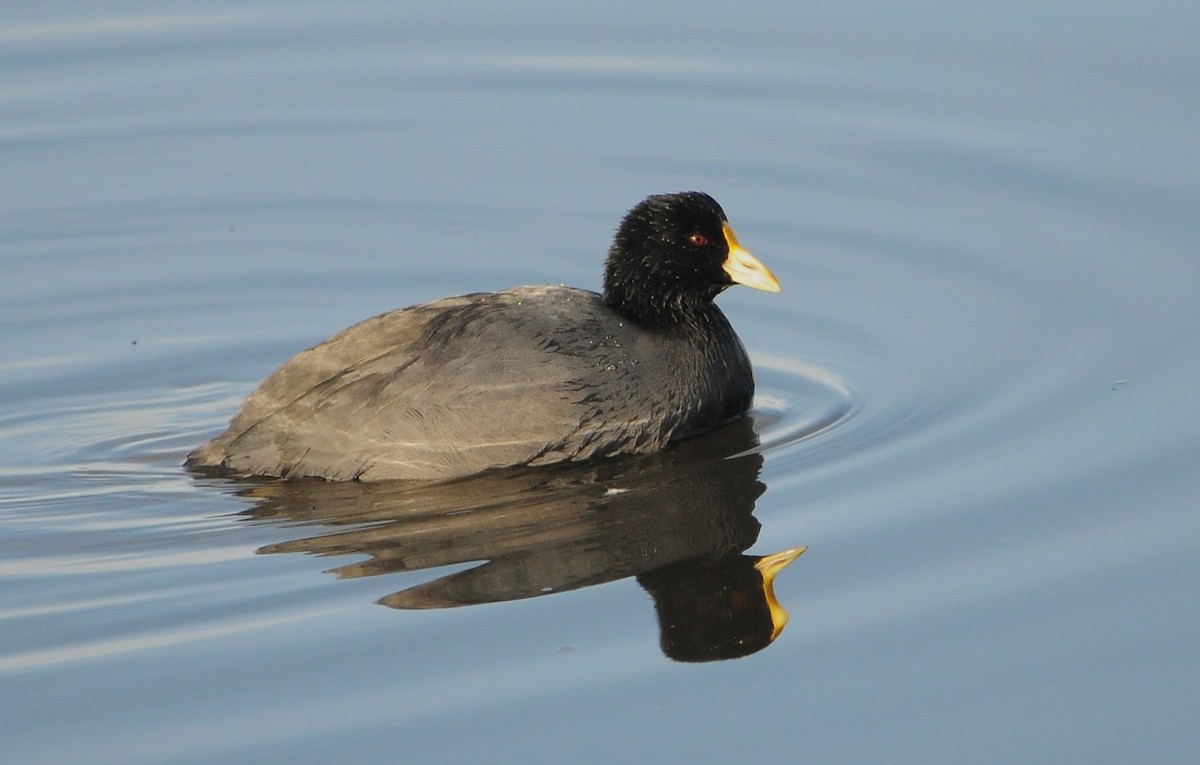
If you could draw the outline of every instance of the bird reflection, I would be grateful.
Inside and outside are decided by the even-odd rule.
[[[350,483],[283,481],[255,484],[240,493],[257,501],[248,516],[324,527],[321,534],[265,546],[262,553],[303,552],[320,555],[366,555],[366,559],[331,569],[339,577],[349,578],[483,562],[386,596],[378,602],[397,609],[445,608],[520,599],[571,590],[634,576],[655,601],[663,653],[678,661],[707,661],[745,656],[766,647],[777,637],[789,617],[774,597],[773,581],[777,573],[805,550],[797,548],[766,556],[742,555],[757,539],[761,526],[751,513],[766,487],[757,479],[762,463],[750,417],[715,432],[648,457],[595,462],[587,465],[507,470],[438,484],[409,482]]]

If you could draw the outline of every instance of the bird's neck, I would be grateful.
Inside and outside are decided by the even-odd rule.
[[[603,295],[604,302],[615,312],[646,328],[701,327],[706,325],[711,314],[718,311],[712,300],[724,289],[716,285],[700,290],[690,285],[679,284],[677,288],[660,276],[627,271],[623,263],[610,257],[606,266]]]
[[[668,330],[674,328],[684,329],[693,328],[702,329],[711,323],[711,314],[717,309],[710,299],[701,299],[691,296],[677,296],[666,294],[640,294],[637,290],[605,288],[603,298],[609,308],[638,325],[650,329]]]

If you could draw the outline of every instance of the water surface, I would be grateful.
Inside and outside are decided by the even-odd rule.
[[[741,6],[612,3],[596,11],[536,2],[405,7],[392,4],[64,4],[13,9],[0,25],[0,165],[0,714],[8,757],[17,762],[637,761],[1190,762],[1197,748],[1200,444],[1196,299],[1200,276],[1197,8],[1164,0],[1146,5],[1012,3],[988,9],[876,2],[820,10],[767,1]],[[702,188],[720,199],[744,243],[780,276],[781,296],[732,289],[719,299],[753,356],[759,385],[752,423],[652,460],[498,476],[439,489],[316,488],[195,478],[179,467],[186,452],[221,429],[245,393],[289,355],[373,313],[450,294],[544,281],[597,288],[606,243],[621,214],[646,193]],[[668,626],[732,591],[751,619],[713,637],[747,647],[745,658],[679,662]],[[773,597],[791,618],[773,640],[751,642],[759,559],[808,547],[774,578]]]

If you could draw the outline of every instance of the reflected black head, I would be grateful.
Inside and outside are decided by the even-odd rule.
[[[664,654],[674,660],[684,662],[704,662],[743,657],[761,650],[773,641],[776,629],[764,587],[764,576],[755,566],[759,558],[743,555],[732,555],[717,559],[683,562],[638,577],[638,581],[654,599],[660,628],[661,647]]]
[[[604,297],[609,306],[641,324],[666,324],[686,320],[690,313],[701,310],[733,282],[722,266],[730,251],[723,227],[726,217],[720,205],[706,193],[690,191],[648,197],[632,209],[622,221],[610,248],[606,264]]]

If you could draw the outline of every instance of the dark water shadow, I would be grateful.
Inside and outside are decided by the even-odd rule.
[[[772,586],[775,575],[804,551],[801,547],[762,557],[743,554],[758,538],[760,525],[753,515],[756,500],[767,488],[758,478],[762,463],[751,418],[656,455],[575,466],[511,470],[438,484],[407,482],[361,483],[282,481],[253,484],[239,493],[257,502],[246,514],[252,518],[320,527],[320,533],[262,547],[260,553],[300,552],[318,555],[359,555],[367,558],[329,570],[340,577],[352,578],[482,562],[381,598],[380,603],[396,609],[446,608],[527,598],[581,588],[634,576],[655,601],[663,653],[678,661],[706,661],[744,656],[768,646],[786,625],[787,613],[775,600]]]

